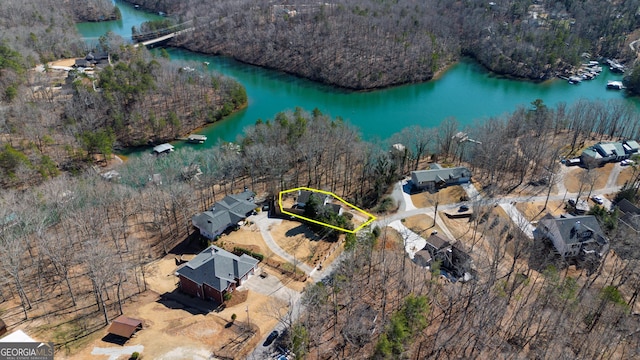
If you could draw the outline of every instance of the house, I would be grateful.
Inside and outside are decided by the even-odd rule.
[[[299,190],[296,200],[293,206],[295,208],[304,209],[309,200],[312,195],[317,198],[322,205],[320,206],[327,209],[333,212],[337,213],[338,215],[342,215],[343,211],[342,207],[338,204],[331,204],[332,198],[330,195],[314,192],[306,190]]]
[[[224,294],[232,292],[257,269],[258,260],[245,254],[238,256],[220,248],[212,245],[200,253],[193,259],[177,270],[176,274],[179,278],[179,286],[182,292],[204,299],[211,299],[221,303],[224,301]]]
[[[633,140],[627,140],[623,142],[623,147],[626,153],[632,155],[630,154],[635,154],[639,152],[640,150],[640,145],[637,141]]]
[[[109,52],[89,52],[84,59],[76,59],[74,65],[77,68],[88,68],[96,66],[101,68],[111,64]]]
[[[540,220],[537,227],[534,231],[534,239],[538,240],[545,239],[549,239],[563,259],[572,259],[583,258],[594,255],[600,258],[609,250],[609,242],[604,235],[595,217],[591,215],[577,216],[563,216],[556,218],[548,214]]]
[[[141,320],[131,318],[121,315],[114,320],[108,329],[108,333],[111,334],[123,337],[128,339],[132,337],[135,332],[143,328]]]
[[[628,158],[640,150],[640,144],[634,140],[625,140],[627,141],[615,142],[600,142],[584,150],[581,155],[580,158],[583,164],[587,167],[593,167],[601,165],[608,162],[618,162]]]
[[[229,195],[219,202],[216,202],[210,210],[197,214],[192,217],[192,225],[197,228],[202,236],[212,240],[214,239],[228,228],[236,225],[250,215],[256,208],[254,201],[254,193],[250,191],[245,191],[242,193]]]
[[[75,67],[80,68],[88,68],[92,66],[92,63],[89,61],[85,59],[76,59],[74,65]]]
[[[444,168],[437,164],[431,164],[429,170],[415,171],[411,172],[411,176],[413,187],[418,190],[422,190],[435,191],[436,189],[443,188],[447,186],[468,183],[471,179],[472,174],[467,168],[463,167]]]
[[[434,232],[426,240],[426,244],[423,249],[428,252],[431,258],[431,261],[439,261],[443,267],[448,268],[453,267],[452,250],[452,246],[446,239]]]
[[[636,206],[626,199],[623,199],[616,204],[616,206],[621,214],[619,218],[619,221],[637,233],[640,233],[640,208]]]

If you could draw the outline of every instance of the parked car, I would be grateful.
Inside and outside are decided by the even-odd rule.
[[[568,202],[569,205],[575,207],[576,203],[574,199],[569,199]]]
[[[469,207],[466,205],[461,205],[459,208],[458,212],[464,212],[469,211]]]
[[[625,159],[620,162],[621,166],[626,166],[635,164],[634,163],[634,161],[629,159]]]
[[[275,330],[268,335],[268,336],[263,344],[263,346],[268,346],[272,344],[275,339],[279,336],[279,332]]]
[[[603,204],[604,200],[601,196],[597,195],[593,195],[591,198],[592,200],[598,204]]]

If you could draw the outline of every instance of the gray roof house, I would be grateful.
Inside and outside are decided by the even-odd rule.
[[[418,252],[421,256],[419,259],[419,265],[424,266],[429,266],[433,260],[440,261],[443,267],[448,268],[453,267],[452,250],[452,245],[447,240],[436,233],[432,233],[426,240],[426,243],[422,250]],[[420,253],[425,252],[427,253]]]
[[[225,293],[231,292],[252,274],[254,273],[257,267],[258,260],[245,254],[238,256],[223,249],[212,245],[200,253],[194,258],[176,271],[176,275],[180,278],[180,289],[184,292],[203,299],[212,299],[219,302],[223,302]]]
[[[415,188],[419,190],[425,190],[434,191],[439,188],[442,188],[447,186],[460,184],[469,182],[472,175],[470,171],[465,167],[444,168],[437,164],[431,164],[429,170],[413,171],[411,174],[412,183]]]
[[[630,155],[639,152],[640,146],[635,140],[625,140],[627,141],[615,142],[600,142],[584,150],[580,156],[582,163],[589,167],[599,166],[607,162],[614,162],[621,161],[630,157]]]
[[[623,149],[624,147],[626,153],[630,154],[634,154],[639,152],[640,150],[640,145],[637,141],[633,140],[627,140],[623,142]]]
[[[201,235],[213,240],[228,228],[237,224],[251,214],[255,210],[256,206],[254,202],[254,193],[250,191],[245,191],[244,193],[229,195],[219,202],[216,202],[210,210],[197,214],[192,217],[192,222],[193,226],[199,229]]]
[[[539,240],[546,238],[550,240],[560,255],[565,259],[586,258],[584,257],[594,255],[600,258],[609,250],[609,241],[604,235],[595,217],[591,215],[577,216],[563,216],[556,218],[548,214],[539,221],[537,228],[534,231],[534,239]]]

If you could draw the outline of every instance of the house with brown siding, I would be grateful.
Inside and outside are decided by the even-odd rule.
[[[176,274],[179,278],[179,288],[185,293],[204,299],[209,299],[222,303],[224,299],[224,294],[232,292],[253,274],[257,268],[258,260],[245,254],[238,256],[223,249],[212,245],[203,251],[190,261],[176,271]]]

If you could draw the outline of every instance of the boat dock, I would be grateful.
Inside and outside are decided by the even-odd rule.
[[[195,144],[200,144],[204,143],[207,139],[207,136],[198,134],[191,134],[187,137],[184,137],[176,138],[176,140],[185,141]]]
[[[153,153],[157,155],[166,154],[167,154],[174,151],[174,146],[170,144],[166,143],[153,147]]]
[[[187,141],[190,143],[196,143],[200,144],[204,143],[207,139],[207,136],[198,134],[192,134],[188,136]]]

